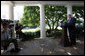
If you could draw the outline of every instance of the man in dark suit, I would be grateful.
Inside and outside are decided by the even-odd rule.
[[[22,25],[20,23],[18,19],[16,26],[16,31],[21,30]]]
[[[19,21],[18,19],[15,29],[16,31],[16,35],[20,37],[21,32],[21,28],[22,26]]]
[[[68,17],[67,21],[67,25],[69,32],[70,41],[71,45],[76,45],[76,31],[75,33],[76,29],[75,24],[76,23],[76,19],[75,18],[70,15],[72,14],[69,14]]]
[[[19,21],[18,19],[18,23],[17,23],[15,28],[16,30],[16,36],[18,36],[20,40],[20,37],[23,41],[27,39],[25,38],[27,38],[25,34],[21,31],[23,26],[22,26]]]

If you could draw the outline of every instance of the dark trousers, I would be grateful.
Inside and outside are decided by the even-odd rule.
[[[16,31],[16,36],[19,36],[17,37],[22,38],[23,36],[22,37],[23,33],[20,31]]]
[[[7,39],[9,40],[5,40],[1,41],[1,44],[5,51],[6,49],[7,51],[7,47],[8,47],[10,43],[14,43],[15,47],[16,50],[18,48],[18,44],[16,39]]]
[[[71,35],[70,33],[70,39],[71,45],[75,45],[76,43],[76,36],[75,35]]]
[[[70,41],[71,45],[75,45],[76,43],[76,34],[75,29],[73,30],[74,29],[69,29],[69,33]]]
[[[18,36],[20,40],[21,37],[22,39],[23,40],[27,39],[27,36],[21,31],[16,31],[16,36]]]

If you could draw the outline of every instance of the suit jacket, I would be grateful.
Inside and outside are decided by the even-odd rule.
[[[72,18],[67,20],[67,26],[73,28],[71,27],[75,27],[76,19],[72,17]]]
[[[76,31],[75,22],[76,24],[76,19],[72,17],[72,18],[67,20],[67,27],[69,31],[69,34],[73,35],[73,33],[74,35]]]
[[[19,27],[17,23],[15,28],[16,30],[21,29],[22,26],[21,23]]]

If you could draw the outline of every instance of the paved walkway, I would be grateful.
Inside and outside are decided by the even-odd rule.
[[[6,55],[84,55],[84,39],[82,38],[81,40],[77,40],[77,45],[74,47],[63,47],[57,44],[59,44],[59,39],[55,39],[47,38],[45,39],[34,39],[23,42],[21,42],[19,43],[19,47],[23,48],[22,49],[21,51],[17,53],[13,53],[7,52]]]

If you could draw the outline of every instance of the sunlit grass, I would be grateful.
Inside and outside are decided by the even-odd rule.
[[[23,34],[25,32],[35,32],[41,30],[38,28],[33,28],[29,29],[22,29]],[[61,27],[57,27],[58,30],[62,30],[62,28]],[[49,27],[45,28],[48,29],[48,28]]]
[[[58,30],[62,30],[62,29],[59,25],[57,28]]]
[[[22,29],[23,34],[25,32],[35,32],[41,29],[37,28],[33,28],[35,29]]]

